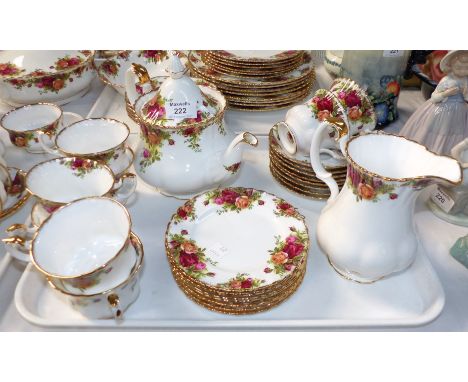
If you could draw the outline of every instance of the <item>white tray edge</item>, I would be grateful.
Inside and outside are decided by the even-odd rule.
[[[421,259],[431,275],[433,285],[438,291],[436,300],[425,312],[417,317],[408,319],[382,320],[331,320],[327,319],[309,320],[253,320],[247,319],[242,321],[238,320],[234,321],[225,320],[201,321],[181,320],[175,321],[163,320],[142,320],[124,321],[119,324],[112,320],[74,320],[66,321],[45,319],[29,309],[23,297],[36,285],[31,285],[31,278],[35,271],[31,263],[27,266],[18,283],[15,292],[15,304],[18,311],[23,318],[35,325],[52,328],[94,328],[115,330],[120,329],[181,330],[189,330],[193,331],[200,330],[271,330],[275,329],[286,330],[336,329],[371,328],[414,327],[425,325],[436,319],[442,311],[445,304],[445,294],[441,284],[431,264],[424,254],[420,254]]]

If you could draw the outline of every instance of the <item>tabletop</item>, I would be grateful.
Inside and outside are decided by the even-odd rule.
[[[446,297],[445,306],[440,316],[432,322],[424,326],[420,327],[389,329],[403,331],[463,331],[468,330],[468,303],[466,299],[466,292],[468,288],[468,270],[449,255],[449,249],[459,237],[468,234],[468,228],[452,225],[434,217],[433,222],[430,227],[434,234],[432,242],[424,244],[432,251],[427,251],[427,255],[442,283]],[[25,265],[13,259],[3,271],[0,268],[0,331],[42,331],[51,330],[32,325],[22,318],[16,310],[14,299],[16,285],[24,270]],[[248,123],[251,131],[266,131],[275,123],[283,119],[287,110],[279,110],[274,112],[264,113],[253,113],[233,111],[227,111],[226,116],[227,124],[235,131],[237,126]],[[397,133],[409,117],[424,100],[421,93],[418,89],[403,89],[399,97],[398,107],[400,114],[399,119],[384,129],[388,132]],[[103,89],[103,85],[96,79],[92,84],[90,91],[81,98],[63,107],[64,111],[71,111],[86,116]],[[0,224],[0,233],[12,223],[25,218],[32,203],[30,200],[27,205],[15,215],[7,219]],[[333,80],[321,65],[317,69],[317,82],[315,88],[328,87]],[[0,104],[0,113],[7,111],[4,106]],[[0,257],[0,262],[5,253],[1,252]],[[360,330],[371,330],[363,326]],[[5,140],[3,133],[0,138]]]

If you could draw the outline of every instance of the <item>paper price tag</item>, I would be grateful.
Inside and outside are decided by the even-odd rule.
[[[455,202],[454,201],[448,194],[438,187],[437,187],[431,196],[431,200],[446,213],[448,213],[452,208]]]
[[[402,50],[384,50],[383,53],[383,57],[402,57],[404,53],[404,51]]]
[[[172,119],[197,118],[197,112],[196,103],[192,103],[187,101],[183,102],[166,101],[165,106],[166,114],[167,118]]]
[[[216,243],[206,250],[206,253],[209,258],[214,261],[218,261],[224,257],[228,254],[228,249],[220,243]]]

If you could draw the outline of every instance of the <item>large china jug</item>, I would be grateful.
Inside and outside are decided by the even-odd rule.
[[[415,201],[421,190],[434,183],[458,184],[462,183],[462,172],[460,164],[451,157],[437,155],[418,143],[400,136],[377,132],[369,132],[349,138],[346,124],[341,121],[328,119],[321,123],[312,141],[310,152],[312,166],[318,177],[328,185],[331,191],[331,195],[322,211],[317,224],[317,241],[334,269],[347,278],[360,282],[373,282],[391,274],[406,269],[413,261],[417,250],[418,242],[415,233],[413,218]],[[322,166],[318,153],[323,137],[328,135],[330,127],[336,132],[340,148],[347,161],[347,179],[340,193],[334,179]]]
[[[145,182],[157,188],[161,193],[184,198],[221,185],[233,180],[241,165],[243,147],[242,142],[256,147],[258,142],[255,136],[246,132],[234,136],[225,125],[224,116],[226,101],[222,93],[209,84],[197,84],[195,80],[186,75],[186,69],[175,52],[170,57],[169,76],[156,91],[151,88],[149,77],[142,66],[134,65],[127,71],[126,90],[130,100],[135,100],[133,104],[141,129],[141,139],[136,153],[135,170]],[[142,86],[142,95],[137,94],[134,86],[136,79]]]

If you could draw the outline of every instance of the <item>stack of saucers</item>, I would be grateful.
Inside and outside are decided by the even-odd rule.
[[[318,179],[311,165],[309,158],[304,156],[300,157],[299,154],[292,155],[285,151],[279,143],[276,126],[270,130],[269,141],[270,170],[274,178],[282,185],[292,191],[299,194],[316,199],[328,199],[330,192],[328,186],[322,181]],[[332,174],[340,189],[345,183],[347,171],[346,165],[344,160],[340,160],[321,154],[323,159],[322,163],[325,169]]]
[[[308,233],[304,218],[292,205],[280,198],[266,192],[250,188],[237,187],[213,190],[195,197],[187,202],[176,211],[168,225],[165,241],[167,256],[175,281],[188,298],[208,309],[222,313],[239,315],[257,313],[271,308],[279,304],[295,292],[301,283],[305,274],[309,241]]]
[[[251,111],[267,111],[287,107],[304,99],[309,94],[315,78],[314,64],[310,52],[302,51],[192,51],[189,55],[189,65],[193,75],[204,79],[215,84],[218,89],[225,95],[230,108]]]

